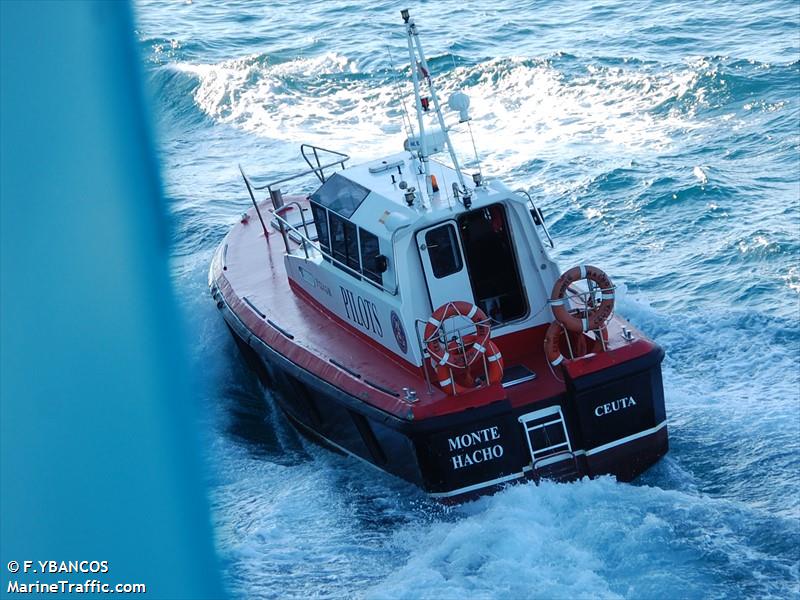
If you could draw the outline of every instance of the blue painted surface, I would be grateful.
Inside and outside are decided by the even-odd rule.
[[[0,4],[2,143],[2,287],[0,291],[2,314],[0,430],[1,466],[2,594],[7,594],[9,578],[25,583],[96,579],[106,583],[145,583],[152,598],[212,598],[221,594],[208,517],[208,505],[196,435],[197,412],[187,375],[184,332],[178,321],[167,265],[170,236],[141,84],[141,61],[133,33],[132,11],[127,3],[81,2],[23,3],[4,2]],[[108,560],[107,574],[10,575],[5,566],[12,560]]]
[[[427,502],[416,489],[305,443],[263,400],[268,395],[243,367],[204,286],[211,251],[249,203],[235,164],[276,179],[296,168],[300,141],[348,151],[357,161],[400,149],[403,137],[392,77],[404,64],[398,2],[235,2],[224,5],[196,1],[189,3],[149,1],[137,4],[139,41],[158,111],[169,208],[174,217],[172,274],[193,345],[190,364],[207,416],[207,453],[214,467],[212,509],[227,580],[239,595],[349,595],[373,597],[733,597],[798,597],[800,347],[800,193],[798,153],[800,142],[800,15],[795,1],[570,3],[555,2],[470,4],[448,0],[412,4],[434,72],[446,92],[461,87],[472,99],[473,128],[485,172],[534,189],[555,235],[562,268],[588,260],[604,267],[625,290],[618,310],[666,347],[664,374],[672,444],[670,456],[634,485],[619,485],[609,479],[565,485],[525,486],[446,512]],[[469,156],[469,138],[456,135],[456,144]],[[393,48],[394,69],[384,50]]]

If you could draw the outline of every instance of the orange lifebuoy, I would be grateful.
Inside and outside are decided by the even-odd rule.
[[[547,329],[544,340],[544,347],[545,355],[551,366],[557,366],[565,361],[572,360],[563,356],[561,352],[561,340],[563,335],[570,333],[565,330],[564,325],[558,321],[553,321]],[[596,337],[591,346],[587,348],[586,336],[581,332],[577,334],[581,338],[576,342],[573,338],[573,349],[576,358],[589,353],[601,352],[604,348],[608,341],[608,334],[607,330],[603,329],[600,334],[602,339]]]
[[[466,369],[454,369],[446,365],[440,364],[435,365],[437,380],[440,387],[450,395],[460,395],[471,391],[476,388],[475,380],[482,375],[487,374],[488,378],[487,385],[493,385],[502,382],[504,367],[502,355],[494,342],[490,341],[486,344],[485,356],[486,373],[482,371],[475,376],[472,371],[477,370],[476,363]],[[485,364],[480,360],[481,367]]]
[[[466,369],[482,354],[486,351],[490,338],[491,330],[488,317],[480,308],[468,302],[462,301],[453,301],[445,304],[436,309],[426,324],[423,341],[429,354],[437,366],[447,366],[458,369]],[[464,317],[472,321],[476,332],[463,336],[464,346],[464,351],[454,351],[454,346],[447,341],[443,344],[441,338],[444,321],[459,316]]]
[[[579,332],[599,329],[603,327],[613,313],[614,305],[614,287],[609,277],[599,268],[589,265],[581,265],[572,268],[562,274],[554,285],[549,302],[555,318],[571,331]],[[600,289],[601,295],[599,305],[592,307],[588,307],[582,314],[574,315],[568,309],[568,300],[566,296],[570,286],[575,282],[582,279],[586,279],[595,283]]]
[[[548,328],[544,340],[544,347],[545,355],[551,366],[557,366],[567,359],[563,356],[560,349],[561,337],[564,333],[564,329],[559,321],[553,321]]]

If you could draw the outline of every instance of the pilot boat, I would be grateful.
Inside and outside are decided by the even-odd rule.
[[[624,481],[634,479],[669,450],[661,370],[663,349],[614,312],[615,286],[600,268],[581,264],[562,272],[549,253],[554,244],[532,195],[477,172],[465,175],[449,131],[469,121],[469,99],[460,91],[446,102],[458,122],[448,127],[414,21],[406,9],[402,14],[409,58],[415,118],[406,113],[407,139],[401,152],[351,166],[348,155],[304,143],[299,150],[307,166],[294,175],[259,185],[240,169],[252,206],[221,242],[210,263],[209,284],[212,297],[246,359],[274,391],[273,399],[299,431],[323,444],[417,485],[432,497],[457,501],[513,483],[546,479],[563,481],[611,474]]]

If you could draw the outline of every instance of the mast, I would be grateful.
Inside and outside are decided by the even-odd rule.
[[[438,97],[430,73],[415,23],[410,17],[408,9],[401,10],[401,15],[405,23],[417,114],[420,136],[420,143],[419,158],[423,165],[427,194],[430,199],[433,194],[423,116],[425,111],[423,105],[420,89],[419,72],[420,70],[427,81],[430,94],[440,128],[458,178],[462,203],[467,207],[470,202],[470,194],[466,186],[456,153],[447,130]]]
[[[418,153],[419,159],[423,166],[427,196],[430,199],[433,193],[425,132],[423,113],[424,113],[420,91],[420,84],[416,58],[413,43],[413,37],[415,34],[415,25],[409,18],[408,9],[401,12],[406,25],[407,41],[415,99],[415,103],[419,130],[419,135],[420,147]]]

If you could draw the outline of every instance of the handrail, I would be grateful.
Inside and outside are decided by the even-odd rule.
[[[574,288],[568,287],[563,298],[558,300],[548,299],[547,304],[552,306],[556,302],[565,300],[570,301],[577,299],[582,306],[578,306],[573,308],[587,318],[592,307],[589,301],[594,299],[596,293],[605,294],[615,291],[617,286],[613,285],[608,288],[591,288],[591,279],[589,282],[590,289],[586,291],[575,290]],[[604,351],[606,350],[606,342],[599,330],[607,328],[607,323],[596,330],[591,330],[595,332],[598,340],[599,340]],[[565,336],[570,356],[573,360],[575,358],[569,336]]]
[[[440,336],[443,333],[453,335],[453,337],[457,337],[462,348],[464,350],[463,337],[462,333],[473,330],[478,325],[482,325],[491,324],[494,320],[488,316],[484,319],[476,322],[472,322],[449,330],[445,332],[443,329],[437,330],[428,338],[423,338],[422,342],[426,344]],[[423,321],[419,320],[423,323],[427,324],[427,321]]]
[[[256,185],[245,173],[240,163],[238,167],[243,178],[253,205],[260,221],[265,237],[269,235],[266,225],[264,222],[258,203],[255,197],[254,191],[268,190],[271,194],[267,197],[272,197],[273,187],[283,183],[304,177],[314,173],[323,184],[326,180],[324,170],[338,165],[345,169],[345,162],[350,159],[349,155],[309,144],[301,144],[301,154],[311,169],[274,181],[261,185]],[[324,164],[320,163],[318,151],[322,151],[340,157],[339,160]],[[317,166],[314,167],[307,155],[307,148],[312,148]],[[276,202],[273,198],[273,206]],[[279,189],[278,196],[280,196]]]
[[[551,248],[555,248],[554,242],[547,228],[542,212],[538,209],[533,201],[531,196],[529,192],[523,189],[519,189],[514,192],[524,194],[527,198],[529,203],[532,209],[538,217],[539,223],[542,227],[550,244]]]
[[[360,279],[363,277],[363,274],[353,269],[340,261],[324,250],[317,244],[277,213],[274,209],[270,209],[270,211],[279,223],[295,233],[303,240],[304,251],[307,259],[309,257],[305,244],[309,245],[338,266]],[[368,280],[370,284],[393,296],[397,294],[397,287],[390,289],[372,280]],[[290,252],[287,239],[284,233],[284,239],[287,253]]]
[[[324,170],[338,165],[344,168],[344,163],[350,159],[349,155],[339,152],[306,144],[301,144],[301,153],[306,161],[309,165],[310,169],[284,178],[261,185],[256,185],[250,182],[254,190],[260,191],[265,189],[271,191],[274,186],[303,177],[313,174],[315,174],[323,184],[325,181]],[[323,165],[319,162],[318,155],[315,154],[318,149],[341,157],[340,159]],[[317,167],[312,165],[305,153],[307,147],[314,149],[315,155],[317,158]]]
[[[274,216],[279,217],[282,212],[294,206],[298,208],[305,234],[305,238],[310,239],[307,224],[304,213],[304,208],[296,201],[292,201],[282,206],[274,209],[272,212]],[[279,229],[283,238],[287,254],[289,251],[288,241],[286,231],[282,222],[279,222]],[[309,257],[306,245],[303,243],[303,247],[306,258]]]
[[[618,286],[613,284],[607,288],[596,287],[585,291],[576,290],[571,287],[568,287],[563,297],[556,300],[548,299],[547,303],[551,305],[563,301],[563,299],[571,300],[578,299],[584,308],[576,307],[580,310],[587,310],[591,308],[589,301],[597,293],[606,293],[614,292]]]
[[[238,167],[245,183],[250,197],[257,214],[262,227],[265,238],[269,235],[253,191],[254,189],[249,179],[244,172],[240,163]]]
[[[311,148],[313,152],[315,160],[317,164],[317,168],[319,172],[314,171],[321,183],[325,183],[324,169],[339,163],[344,170],[344,164],[350,157],[343,153],[316,146],[309,144],[301,144],[301,154],[311,169],[314,170],[314,166],[306,153],[306,148]],[[323,168],[320,164],[320,161],[318,153],[319,150],[342,157],[343,157],[343,160],[332,163]]]

